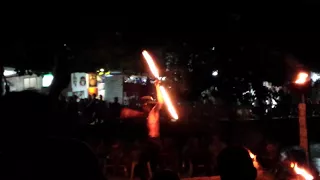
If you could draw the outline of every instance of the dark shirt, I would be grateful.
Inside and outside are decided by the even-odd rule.
[[[122,106],[118,103],[112,103],[111,102],[110,107],[113,117],[120,117],[121,107]]]

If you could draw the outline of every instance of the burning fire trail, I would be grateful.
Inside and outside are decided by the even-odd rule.
[[[156,66],[153,59],[150,55],[145,49],[142,53],[150,69],[150,70],[155,77],[155,78],[160,79],[158,68]]]
[[[176,120],[178,119],[178,116],[176,112],[169,96],[166,90],[163,86],[160,86],[160,90],[164,100],[165,101],[169,112],[173,119]]]
[[[301,176],[306,180],[312,180],[315,178],[304,169],[299,167],[298,167],[297,163],[291,163],[290,166],[295,172],[297,174]]]
[[[252,159],[254,167],[257,169],[259,168],[259,164],[256,158],[256,155],[252,153],[248,148],[247,150],[249,154],[251,159]]]
[[[178,118],[178,115],[176,111],[174,106],[173,105],[170,97],[166,90],[163,86],[160,86],[161,95],[162,95],[164,102],[166,105],[169,113],[171,117],[175,120],[179,119]],[[150,55],[145,49],[142,53],[148,65],[151,72],[154,76],[156,78],[160,80],[159,71],[155,64],[153,59]]]
[[[291,163],[290,166],[294,171],[297,175],[299,175],[305,179],[306,180],[313,180],[314,178],[311,174],[306,171],[305,169],[298,167],[297,163]],[[255,168],[258,170],[259,166],[258,161],[257,163],[256,155],[252,153],[248,148],[247,150],[253,162]]]

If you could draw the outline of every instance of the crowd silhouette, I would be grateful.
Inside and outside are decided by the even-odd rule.
[[[122,107],[119,103],[117,97],[113,103],[104,102],[101,97],[92,96],[88,99],[79,100],[75,97],[65,98],[61,97],[56,101],[52,100],[49,96],[30,91],[12,92],[2,97],[0,105],[3,113],[0,122],[0,179],[84,179],[110,179],[114,176],[121,176],[129,178],[151,179],[178,179],[185,176],[190,177],[220,175],[222,180],[226,180],[238,177],[250,180],[255,178],[257,174],[247,150],[239,146],[228,146],[217,133],[209,137],[184,137],[180,136],[152,138],[148,138],[148,134],[145,130],[145,135],[140,137],[124,138],[120,136],[109,136],[110,133],[95,135],[91,127],[107,128],[103,130],[116,129],[123,120],[119,117]]]

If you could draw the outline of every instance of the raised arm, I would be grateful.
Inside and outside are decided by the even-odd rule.
[[[159,112],[162,107],[162,106],[164,102],[160,89],[160,83],[157,79],[154,84],[155,84],[156,91],[157,95],[157,103],[152,109],[149,113],[148,118],[148,122],[149,136],[152,137],[159,137],[159,120],[160,116]]]
[[[164,103],[164,102],[160,89],[160,81],[158,80],[156,80],[154,84],[156,89],[157,99],[158,102],[157,105],[156,104],[158,110],[160,110],[162,107]]]

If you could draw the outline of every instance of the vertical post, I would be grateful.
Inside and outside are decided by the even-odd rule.
[[[121,81],[122,89],[122,105],[125,105],[124,100],[125,95],[124,92],[124,76],[122,76],[122,83]],[[121,75],[125,74],[123,73],[123,71]]]
[[[302,92],[301,98],[301,102],[298,107],[299,109],[299,128],[300,142],[300,146],[305,150],[306,154],[306,159],[308,164],[309,164],[310,156],[309,151],[308,134],[307,126],[306,115],[306,107],[304,94]]]
[[[0,96],[2,96],[3,95],[5,90],[4,87],[4,68],[0,63]]]

